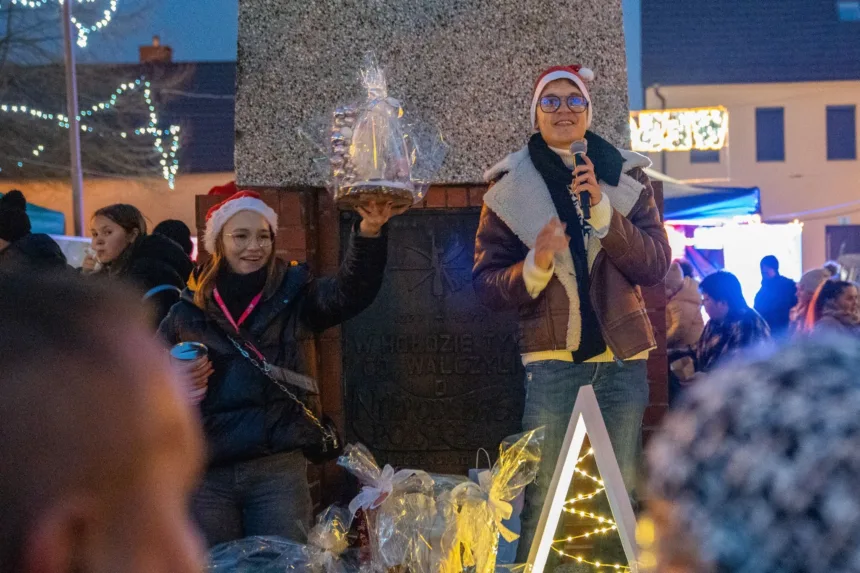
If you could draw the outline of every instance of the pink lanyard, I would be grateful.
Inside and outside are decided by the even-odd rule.
[[[233,318],[226,306],[216,287],[213,292],[213,295],[222,312],[238,334],[240,325],[247,319],[261,299],[262,295],[262,291],[255,296],[251,301],[249,305],[238,319],[238,322]]]

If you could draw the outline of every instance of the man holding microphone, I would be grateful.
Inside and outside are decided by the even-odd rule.
[[[633,492],[637,475],[642,416],[649,400],[645,360],[656,344],[639,287],[661,283],[670,264],[671,252],[649,181],[643,170],[651,162],[642,155],[618,149],[589,130],[594,111],[587,84],[594,79],[591,70],[575,65],[549,68],[540,75],[534,89],[530,117],[535,130],[526,147],[506,157],[484,175],[493,185],[486,195],[476,239],[473,279],[475,291],[482,303],[495,310],[519,310],[519,345],[526,371],[526,403],[523,424],[525,430],[546,426],[542,465],[537,482],[527,491],[518,561],[526,560],[580,386],[593,385],[628,492]]]

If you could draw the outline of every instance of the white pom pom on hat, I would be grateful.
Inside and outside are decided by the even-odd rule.
[[[538,78],[534,87],[532,103],[530,111],[532,126],[536,126],[536,110],[542,93],[547,84],[558,79],[566,79],[571,81],[578,87],[589,104],[586,120],[586,126],[590,127],[593,114],[593,107],[591,98],[587,86],[587,82],[592,82],[595,77],[595,73],[591,69],[578,65],[569,65],[565,66],[554,66],[543,71]]]
[[[215,253],[217,238],[226,222],[236,214],[242,211],[251,211],[261,214],[271,227],[273,233],[277,233],[278,225],[278,218],[276,212],[263,201],[258,193],[251,191],[241,191],[236,193],[209,209],[206,216],[206,228],[204,236],[204,248],[211,254]]]

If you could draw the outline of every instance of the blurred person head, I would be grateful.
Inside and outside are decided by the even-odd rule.
[[[695,272],[692,264],[688,260],[684,259],[681,259],[677,261],[681,268],[683,272],[684,277],[687,278],[687,277],[694,278]]]
[[[572,142],[583,139],[592,119],[592,111],[591,100],[587,85],[595,77],[592,71],[577,65],[552,67],[544,71],[536,81],[531,108],[531,123],[540,133],[545,142],[551,147],[567,149]]]
[[[95,212],[91,223],[92,247],[96,254],[98,261],[114,272],[121,272],[130,258],[134,249],[146,235],[147,229],[146,219],[136,207],[126,204],[114,204],[102,208]]]
[[[747,304],[743,296],[741,285],[734,274],[724,271],[719,271],[706,277],[699,286],[703,296],[703,305],[709,317],[714,320],[721,321],[748,308]]]
[[[825,316],[837,316],[858,317],[858,289],[856,284],[847,281],[829,280],[821,284],[811,301],[807,318],[807,327],[811,329]]]
[[[797,284],[797,290],[798,304],[805,305],[809,304],[819,287],[832,276],[827,269],[822,268],[810,270],[803,274]]]
[[[860,368],[860,344],[855,340],[836,338],[804,341],[796,345],[783,347],[743,362],[729,364],[692,388],[678,408],[669,413],[660,431],[650,442],[647,453],[650,508],[638,535],[643,544],[642,560],[654,571],[678,573],[807,573],[814,572],[845,573],[858,571],[860,562],[860,428],[860,387],[855,379]]]
[[[837,278],[837,279],[841,278],[842,269],[842,265],[836,261],[830,261],[826,262],[822,267],[829,272],[831,276]]]
[[[184,251],[190,258],[193,252],[193,243],[191,239],[191,232],[188,226],[183,222],[179,220],[164,220],[153,228],[153,234],[159,234],[171,239],[181,246]]]
[[[20,190],[12,190],[0,197],[0,252],[10,245],[10,244],[27,235],[31,232],[31,223],[29,217],[26,212],[26,199]]]
[[[83,282],[77,277],[0,273],[0,416],[0,508],[0,571],[55,573],[145,572],[186,573],[201,571],[202,544],[188,514],[189,496],[196,484],[202,461],[202,435],[160,347],[154,341],[137,297],[126,299],[119,288]]]
[[[670,298],[678,292],[680,291],[684,284],[684,276],[683,271],[678,261],[674,261],[670,266],[664,280],[666,295]]]
[[[226,269],[240,275],[248,275],[267,268],[265,292],[270,294],[277,286],[277,273],[274,240],[277,227],[277,213],[263,201],[258,193],[250,191],[241,191],[212,207],[207,214],[204,247],[212,255],[198,279],[194,300],[197,306],[204,308],[206,298],[213,289],[218,274]]]
[[[779,276],[779,261],[774,255],[768,255],[761,260],[760,265],[761,274],[763,279],[771,279]]]

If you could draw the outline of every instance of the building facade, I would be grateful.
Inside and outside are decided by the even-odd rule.
[[[719,151],[678,151],[652,155],[656,166],[672,177],[697,184],[760,187],[764,222],[803,221],[803,267],[808,268],[825,262],[825,226],[860,222],[860,163],[857,156],[857,106],[860,102],[860,2],[832,0],[709,0],[705,3],[676,0],[642,0],[643,51],[642,70],[647,110],[722,106],[729,112],[728,143]]]

